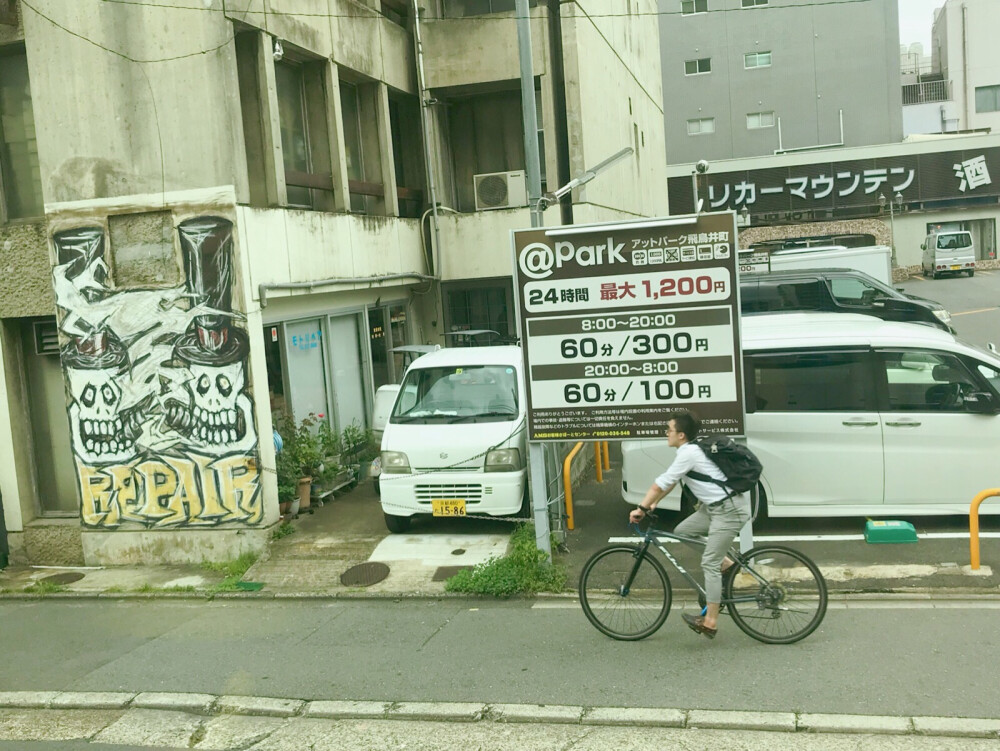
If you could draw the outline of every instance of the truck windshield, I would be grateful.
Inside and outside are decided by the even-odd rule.
[[[514,421],[518,414],[518,393],[516,373],[512,366],[497,365],[432,367],[410,369],[403,382],[390,421],[396,423],[437,423]]]

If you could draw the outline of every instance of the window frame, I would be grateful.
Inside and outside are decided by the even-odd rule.
[[[691,136],[710,135],[715,133],[715,117],[707,117],[705,118],[694,118],[686,120],[687,126],[687,135]],[[711,130],[702,130],[701,123],[711,122]],[[692,132],[691,127],[691,123],[699,123],[699,130]]]
[[[36,183],[32,186],[32,199],[37,199],[38,213],[19,213],[15,216],[11,209],[11,197],[14,181],[13,168],[6,156],[6,140],[3,134],[3,113],[0,109],[0,224],[23,221],[32,222],[45,217],[44,194],[38,161],[37,130],[35,130],[35,148],[34,153]],[[31,116],[32,126],[34,130],[34,119],[33,102],[26,50],[23,44],[0,45],[0,65],[7,58],[23,58],[28,80],[28,90],[27,105],[32,111]]]
[[[698,58],[684,61],[685,76],[692,76],[703,75],[711,73],[712,71],[711,57],[707,57],[703,58]],[[694,63],[695,69],[693,72],[689,72],[688,67],[690,63]],[[702,69],[701,64],[703,63],[707,63],[707,68]]]
[[[976,113],[985,113],[1000,112],[1000,84],[975,87],[974,95],[975,99]],[[987,94],[992,95],[992,102],[988,105],[992,108],[986,109],[980,107],[981,98],[980,93]]]
[[[681,15],[694,15],[708,12],[708,0],[681,0]],[[685,10],[685,6],[689,6],[692,10]],[[699,10],[699,6],[701,6],[701,10]]]
[[[741,0],[741,9],[750,9],[763,6],[767,6],[769,4],[769,0]]]
[[[746,114],[747,122],[747,130],[762,130],[775,127],[776,118],[774,109],[769,111],[760,111]],[[752,126],[750,121],[751,117],[758,117],[758,122],[762,122],[762,116],[769,115],[770,117],[770,124],[759,124],[755,126]]]
[[[765,51],[744,53],[744,70],[751,70],[771,67],[773,59],[771,50]],[[767,63],[757,63],[753,65],[748,65],[750,59],[752,58],[758,60],[765,55],[767,56]]]

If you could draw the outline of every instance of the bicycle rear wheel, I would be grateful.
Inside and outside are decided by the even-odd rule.
[[[582,570],[579,587],[580,600],[584,613],[593,625],[604,634],[619,640],[639,640],[652,634],[662,625],[669,613],[672,597],[671,585],[662,564],[647,553],[643,555],[641,546],[618,545],[601,549],[589,559]]]
[[[825,581],[817,566],[808,558],[794,550],[780,546],[763,546],[752,549],[743,556],[750,570],[739,565],[731,567],[725,574],[723,584],[723,598],[730,614],[738,627],[751,637],[768,644],[789,644],[805,638],[817,628],[825,615],[827,604],[827,589]]]

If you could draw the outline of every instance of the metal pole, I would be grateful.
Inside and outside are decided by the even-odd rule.
[[[540,166],[531,39],[530,17],[527,0],[516,0],[515,9],[517,23],[526,171],[532,228],[542,227]],[[551,557],[550,527],[548,509],[548,491],[546,479],[544,448],[541,443],[528,441],[528,469],[537,547]]]

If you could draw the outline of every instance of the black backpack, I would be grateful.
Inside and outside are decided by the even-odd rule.
[[[699,472],[690,471],[686,474],[691,479],[713,483],[729,490],[729,496],[751,490],[756,484],[762,472],[762,466],[758,458],[744,445],[727,436],[706,436],[697,438],[693,441],[702,449],[707,458],[715,464],[726,477],[726,482],[721,481]]]

